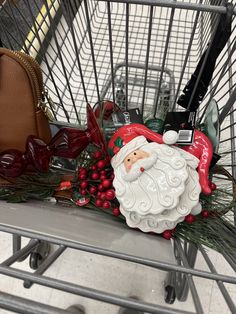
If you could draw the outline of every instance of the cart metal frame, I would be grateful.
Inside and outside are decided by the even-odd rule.
[[[47,87],[58,106],[56,110],[52,108],[55,118],[66,123],[85,123],[85,112],[82,103],[94,103],[107,97],[116,102],[116,90],[119,81],[116,75],[123,67],[124,77],[125,106],[128,108],[134,96],[143,114],[148,103],[153,106],[153,112],[157,117],[163,93],[169,92],[170,108],[176,108],[176,102],[199,57],[205,48],[216,28],[219,15],[228,13],[222,0],[201,1],[135,0],[91,0],[85,1],[43,0],[32,3],[28,0],[23,0],[24,10],[17,4],[13,6],[5,2],[0,7],[0,28],[2,41],[5,46],[15,49],[21,48],[35,57],[41,63]],[[28,288],[36,284],[121,306],[151,313],[191,313],[173,308],[142,302],[48,277],[43,274],[48,268],[67,248],[71,248],[147,266],[164,271],[168,274],[165,285],[167,303],[173,303],[176,295],[178,300],[185,301],[190,290],[197,313],[204,313],[194,280],[195,276],[216,281],[219,288],[231,312],[236,314],[236,307],[224,283],[236,284],[236,278],[218,273],[203,247],[173,239],[173,249],[171,242],[163,244],[162,239],[156,238],[156,245],[167,245],[175,257],[177,262],[167,262],[157,258],[147,258],[141,255],[127,252],[114,248],[108,248],[102,244],[94,246],[92,238],[85,243],[71,233],[69,238],[62,234],[50,234],[47,229],[30,228],[29,224],[22,224],[12,221],[6,211],[6,206],[1,202],[0,230],[13,235],[13,254],[0,264],[0,274],[24,280],[24,287]],[[219,101],[221,134],[229,134],[221,138],[220,144],[227,147],[227,157],[222,164],[236,177],[235,132],[235,103],[236,96],[234,63],[233,58],[236,45],[235,34],[235,20],[236,10],[234,6],[232,13],[233,17],[232,35],[227,48],[218,61],[210,89],[203,102],[199,115],[199,122],[204,118],[205,108],[213,97]],[[64,310],[4,293],[0,291],[0,307],[20,313],[70,313],[69,310]],[[16,262],[22,260],[46,242],[58,246],[57,250],[46,258],[33,274],[11,267]],[[141,37],[140,52],[136,54],[130,43],[129,34],[132,28],[140,29]],[[209,268],[209,272],[194,268],[197,253],[202,255]],[[224,254],[226,260],[236,272],[236,254]],[[132,81],[132,68],[142,72],[141,79]],[[184,20],[185,28],[181,26],[181,11],[191,15],[189,20]],[[77,216],[89,223],[95,213],[84,218],[79,209]],[[40,212],[41,204],[29,204],[35,213]],[[160,30],[160,47],[156,47],[152,41],[158,35]],[[21,247],[21,237],[32,239],[25,247]],[[181,68],[176,71],[174,58],[181,58]],[[105,72],[101,76],[101,68],[105,63],[105,55],[109,60],[109,66],[105,67]],[[124,229],[132,238],[137,236],[135,231]],[[161,55],[160,62],[155,63],[154,53]],[[24,212],[30,209],[19,204],[18,209]],[[1,14],[8,20],[12,22],[10,30]],[[139,22],[135,24],[137,20],[143,18],[143,33]],[[116,42],[114,32],[123,28],[122,34],[118,33]],[[153,84],[152,76],[156,77],[156,87],[151,91]],[[105,52],[100,61],[97,49]],[[115,51],[120,41],[123,45],[119,52]],[[178,48],[178,37],[183,41],[181,48]],[[188,59],[190,54],[194,61],[192,67]],[[106,19],[106,30],[102,22],[102,18]],[[105,218],[104,223],[116,223]],[[166,89],[162,90],[163,81],[166,85]],[[90,52],[88,60],[85,58],[88,51]],[[26,26],[21,29],[19,22]],[[62,46],[68,44],[63,52]],[[227,84],[226,93],[222,91]],[[78,29],[80,20],[83,25]],[[170,50],[174,57],[170,58]],[[121,9],[117,14],[115,9]],[[177,33],[173,34],[173,27]],[[100,39],[100,32],[104,32]],[[101,47],[97,44],[101,40]],[[38,16],[35,20],[35,11]],[[138,93],[135,86],[139,88]]]

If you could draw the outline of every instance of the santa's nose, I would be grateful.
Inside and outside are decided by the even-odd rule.
[[[143,158],[143,157],[136,155],[134,155],[133,157],[132,155],[131,162],[133,164],[138,161],[138,160]]]

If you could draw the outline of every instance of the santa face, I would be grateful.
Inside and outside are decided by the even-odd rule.
[[[174,228],[178,222],[183,221],[185,216],[189,214],[194,208],[199,205],[199,195],[201,190],[198,175],[195,169],[197,165],[193,166],[194,162],[189,160],[176,149],[163,144],[151,143],[147,143],[137,150],[130,153],[118,167],[114,169],[115,177],[113,184],[116,190],[116,196],[120,203],[120,208],[121,212],[126,218],[127,224],[132,227],[139,228],[146,232],[152,231],[157,233],[161,233],[165,230]]]
[[[140,150],[136,150],[129,154],[124,160],[124,165],[127,172],[129,172],[133,164],[135,164],[138,160],[149,157],[149,155],[148,153],[144,151],[139,149]]]
[[[157,161],[157,155],[154,151],[149,153],[146,152],[142,150],[137,150],[139,151],[135,151],[128,155],[128,157],[124,160],[124,164],[125,172],[123,168],[121,171],[123,172],[122,177],[123,178],[125,182],[131,182],[135,180],[145,171],[149,171],[149,169],[153,167]]]

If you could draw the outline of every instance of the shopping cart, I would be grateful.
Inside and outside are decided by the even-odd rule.
[[[110,99],[126,109],[138,107],[146,120],[150,117],[163,118],[168,110],[184,110],[176,105],[178,98],[195,69],[200,58],[209,43],[216,29],[221,15],[228,13],[223,1],[214,0],[208,1],[192,1],[114,0],[110,1],[80,0],[70,1],[60,0],[36,1],[22,0],[13,4],[9,1],[4,1],[0,8],[0,21],[1,39],[4,46],[13,49],[22,49],[38,60],[43,71],[45,84],[56,107],[51,107],[57,125],[86,125],[86,103],[93,105],[106,99]],[[225,284],[236,284],[236,277],[219,274],[203,247],[175,239],[172,243],[163,239],[146,235],[129,229],[110,217],[101,216],[96,212],[60,206],[51,202],[30,202],[26,204],[11,205],[1,202],[0,219],[0,230],[13,235],[13,255],[0,264],[0,274],[24,280],[24,286],[30,288],[33,283],[116,305],[152,313],[192,313],[182,309],[178,310],[174,305],[165,305],[153,304],[52,278],[42,275],[47,269],[68,247],[87,252],[143,265],[160,270],[166,274],[165,287],[165,302],[172,304],[175,300],[186,301],[190,289],[196,313],[204,313],[194,277],[205,278],[216,282],[231,312],[236,314],[236,306]],[[235,47],[236,43],[235,18],[236,10],[232,9],[232,34],[225,48],[218,58],[212,81],[198,113],[198,123],[207,122],[214,130],[215,149],[222,157],[219,163],[235,178],[236,174],[235,135]],[[0,307],[20,313],[70,313],[68,311],[0,292]],[[11,267],[12,264],[25,258],[30,254],[30,266],[37,269],[34,274]],[[201,254],[209,268],[209,272],[194,268],[197,252]],[[236,271],[236,253],[224,254],[225,261]],[[216,178],[223,185],[231,185],[230,178],[220,174]],[[25,247],[21,248],[21,236],[32,239]],[[52,243],[58,246],[56,251],[49,255],[49,247]],[[149,246],[156,250],[148,250]]]

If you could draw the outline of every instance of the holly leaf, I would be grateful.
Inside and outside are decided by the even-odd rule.
[[[119,147],[119,148],[123,147],[123,141],[121,137],[117,137],[117,138],[114,142],[115,146]]]

